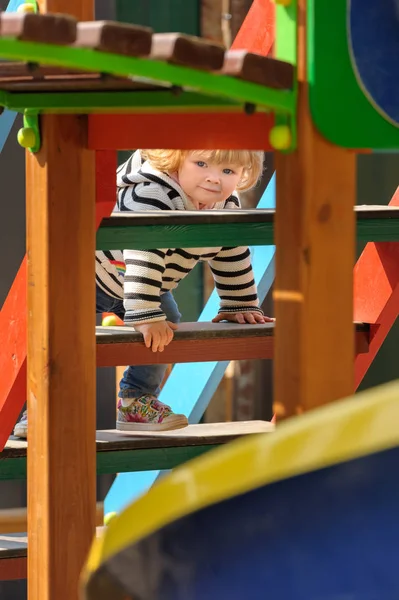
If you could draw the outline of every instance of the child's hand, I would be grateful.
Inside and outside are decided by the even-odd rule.
[[[172,341],[174,335],[173,331],[178,329],[178,325],[168,321],[161,321],[153,323],[145,323],[133,326],[135,329],[143,334],[145,346],[152,349],[153,352],[162,352],[167,345]]]
[[[211,321],[214,322],[226,321],[235,322],[242,324],[248,323],[251,324],[272,322],[276,319],[263,315],[257,311],[252,312],[248,311],[235,313],[227,312],[220,313]]]

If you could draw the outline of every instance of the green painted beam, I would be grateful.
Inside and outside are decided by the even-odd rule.
[[[159,112],[175,112],[179,111],[190,112],[207,110],[214,112],[228,110],[237,111],[244,110],[245,104],[226,98],[220,98],[193,92],[182,91],[178,93],[171,90],[138,91],[86,92],[17,92],[0,92],[0,103],[7,108],[16,112],[22,112],[27,108],[35,112],[52,113],[75,113],[82,114],[118,112],[138,113]]]
[[[79,48],[71,46],[61,46],[20,41],[12,38],[0,38],[0,56],[9,60],[19,60],[63,67],[104,73],[122,77],[128,77],[133,79],[167,87],[174,86],[180,86],[187,90],[224,99],[228,99],[240,103],[249,103],[282,113],[295,114],[296,95],[293,91],[279,90],[269,88],[227,76],[174,65],[162,61],[116,55],[85,48]],[[0,95],[0,105],[7,106],[7,100],[10,95],[3,91]],[[108,96],[111,103],[114,94]],[[24,108],[31,108],[29,104]],[[29,95],[25,94],[27,101]],[[87,92],[90,96],[93,92]],[[74,93],[70,93],[71,99]]]
[[[252,245],[273,245],[273,232],[274,210],[257,210],[256,211],[188,212],[175,212],[171,214],[157,212],[147,213],[125,214],[104,219],[97,235],[97,249],[108,250],[130,248],[142,249],[184,247]],[[399,209],[383,207],[356,207],[357,227],[357,239],[363,241],[399,241]]]
[[[137,472],[149,470],[166,470],[174,468],[181,464],[205,453],[219,446],[221,444],[209,445],[171,447],[144,449],[127,449],[116,451],[103,451],[97,452],[97,474],[113,474],[123,472]],[[2,458],[0,453],[0,480],[25,480],[27,473],[27,466],[26,455],[17,457]]]

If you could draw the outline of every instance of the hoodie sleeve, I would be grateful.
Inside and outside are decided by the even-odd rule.
[[[219,313],[226,312],[232,313],[254,311],[264,314],[259,305],[259,301],[252,268],[249,248],[245,247],[237,247],[229,248],[223,247],[214,259],[210,260],[210,266],[215,282],[216,288],[220,298],[220,306]]]
[[[125,322],[130,325],[167,320],[166,316],[160,307],[160,293],[162,286],[162,278],[165,268],[165,258],[167,250],[163,249],[155,250],[124,250],[123,255],[126,266],[124,285],[124,294]]]

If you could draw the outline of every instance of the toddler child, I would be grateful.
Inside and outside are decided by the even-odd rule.
[[[213,322],[225,320],[240,323],[256,324],[274,320],[264,316],[260,308],[250,260],[250,253],[248,247],[214,247],[210,248],[167,248],[148,250],[96,251],[96,312],[113,312],[143,334],[145,346],[155,352],[162,352],[172,339],[181,316],[171,292],[200,260],[209,263],[220,299],[220,309]],[[247,190],[255,185],[261,175],[263,163],[263,152],[241,150],[186,151],[178,150],[137,150],[117,171],[117,211],[192,210],[240,209],[240,201],[236,190]],[[188,424],[186,416],[173,413],[171,408],[157,399],[167,365],[141,365],[127,367],[120,383],[117,424],[117,430],[164,430],[180,428]],[[26,411],[14,430],[14,435],[24,438],[27,434],[27,418]]]

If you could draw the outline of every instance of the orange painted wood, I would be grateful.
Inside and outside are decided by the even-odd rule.
[[[254,0],[246,18],[232,45],[232,49],[242,49],[265,56],[269,54],[275,41],[275,5],[273,0]]]
[[[26,284],[26,257],[22,263],[0,313],[0,338],[3,342],[0,352],[0,371],[3,375],[0,379],[0,451],[3,449],[9,436],[26,401]],[[117,158],[115,150],[96,152],[96,228],[98,228],[103,218],[109,216],[114,208],[115,200],[116,172]]]
[[[27,579],[27,557],[25,556],[23,557],[13,557],[0,560],[0,581],[5,581]]]
[[[353,366],[355,348],[353,326],[353,271],[355,243],[355,223],[353,207],[356,187],[356,158],[354,154],[326,142],[314,128],[309,112],[305,54],[306,0],[299,0],[300,22],[298,36],[298,71],[300,78],[298,105],[298,148],[294,153],[276,155],[277,190],[275,228],[276,258],[276,278],[274,292],[276,323],[274,374],[275,402],[277,407],[284,406],[287,417],[352,394],[354,385]]]
[[[368,243],[356,264],[354,271],[354,314],[356,319],[365,319],[372,325],[370,335],[370,348],[367,356],[357,354],[355,362],[355,386],[359,385],[383,343],[389,331],[396,320],[399,313],[399,243],[383,242],[385,243]],[[392,206],[399,206],[399,187],[388,205]]]
[[[160,148],[191,149],[195,148],[208,149],[243,149],[241,148],[271,150],[268,138],[268,134],[274,122],[274,116],[264,113],[258,113],[251,115],[236,112],[226,113],[135,114],[122,114],[118,115],[98,114],[89,115],[89,127],[88,148],[98,150],[129,150],[133,147],[138,148]]]
[[[25,258],[0,312],[0,337],[1,341],[0,360],[0,370],[1,374],[0,381],[0,451],[2,450],[23,406],[26,396],[26,262]]]

